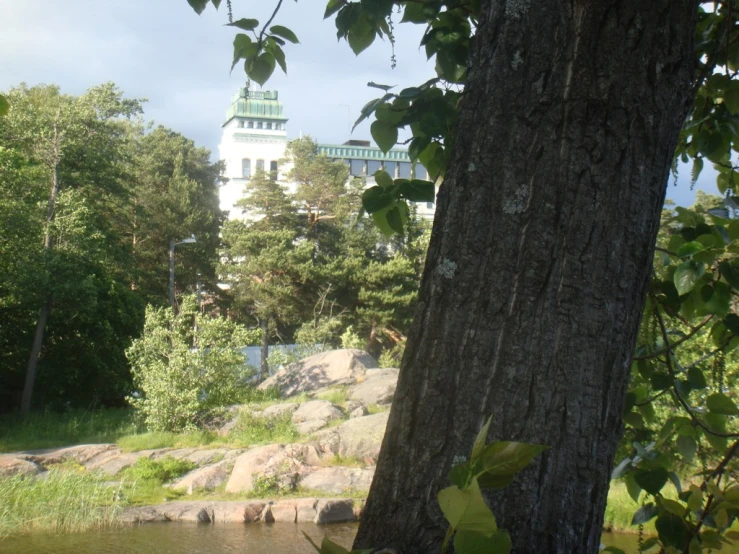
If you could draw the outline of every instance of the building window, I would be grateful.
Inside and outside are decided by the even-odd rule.
[[[426,180],[428,179],[428,175],[426,169],[421,165],[416,163],[415,168],[415,178],[417,179]]]
[[[257,122],[257,124],[256,128],[258,129],[262,129],[263,127],[263,123],[261,122]]]
[[[237,125],[239,128],[243,128],[244,126],[244,122],[243,120],[239,120]]]
[[[266,129],[268,130],[272,130],[272,124],[271,122],[267,122],[266,125]]]
[[[251,170],[250,159],[242,159],[242,177],[246,179],[250,179],[251,175]]]
[[[426,202],[426,208],[429,210],[433,210],[434,204],[433,202]]]
[[[384,162],[384,168],[385,170],[391,177],[396,178],[397,164],[398,166],[397,162],[391,161],[386,161],[388,162]]]
[[[410,179],[411,175],[411,163],[407,162],[401,162],[397,165],[399,166],[398,174],[399,178],[406,179]]]
[[[270,177],[272,180],[276,180],[278,175],[278,165],[277,161],[271,161],[270,164]]]
[[[375,160],[369,160],[367,163],[367,173],[368,175],[372,175],[379,170],[380,170],[381,166],[380,162]]]
[[[350,171],[351,175],[356,176],[360,176],[365,175],[364,170],[364,160],[359,160],[353,159],[350,163]]]
[[[262,171],[263,173],[264,169],[264,160],[258,159],[256,162],[256,170],[257,172]]]
[[[253,121],[248,121],[247,124],[247,128],[253,128],[254,126],[254,125]]]

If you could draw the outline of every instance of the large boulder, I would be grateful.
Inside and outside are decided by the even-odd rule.
[[[275,386],[283,395],[290,396],[306,392],[310,392],[338,385],[353,385],[364,378],[366,370],[378,367],[377,361],[370,355],[362,350],[354,349],[340,349],[314,355],[284,367],[260,384],[258,388],[262,390]]]
[[[285,447],[276,444],[253,448],[241,455],[236,459],[235,464],[230,477],[227,483],[225,491],[229,493],[249,492],[253,489],[254,483],[254,478],[261,473],[264,466],[277,457],[284,457],[283,451]]]
[[[363,381],[351,387],[348,392],[348,399],[363,403],[365,406],[376,405],[391,405],[397,385],[399,369],[373,369],[367,371]]]
[[[339,408],[330,402],[325,400],[314,400],[301,404],[299,408],[293,413],[292,418],[293,423],[299,423],[307,421],[319,420],[323,420],[327,422],[343,418],[344,414]]]
[[[383,412],[377,414],[350,419],[335,427],[317,433],[314,438],[314,443],[322,455],[338,455],[342,457],[358,458],[368,465],[374,464],[377,460],[387,424],[389,412]]]
[[[0,456],[0,477],[7,477],[16,475],[31,476],[41,473],[43,469],[41,466],[34,462],[23,459],[10,456]]]
[[[300,404],[295,402],[288,403],[282,403],[271,405],[264,409],[261,413],[261,417],[266,418],[278,418],[294,412],[300,407]]]
[[[214,464],[199,468],[189,472],[170,485],[171,488],[176,489],[185,490],[187,494],[193,494],[194,491],[201,490],[214,490],[229,479],[231,466],[234,462],[227,460],[223,460]]]
[[[359,491],[364,492],[369,490],[375,470],[375,467],[365,468],[337,467],[325,467],[311,473],[303,478],[300,483],[301,487],[308,490],[320,492],[326,494],[336,495]]]

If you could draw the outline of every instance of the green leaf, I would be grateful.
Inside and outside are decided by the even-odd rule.
[[[691,291],[705,272],[705,268],[704,264],[691,261],[686,261],[676,268],[673,279],[674,283],[679,295],[684,295]]]
[[[226,25],[239,28],[246,31],[250,31],[256,29],[260,22],[256,19],[249,19],[243,18],[230,23]]]
[[[435,187],[432,182],[423,180],[414,179],[409,181],[405,180],[401,184],[399,188],[400,193],[403,197],[412,202],[435,202]]]
[[[298,39],[294,32],[288,28],[280,25],[275,25],[270,28],[270,32],[273,34],[283,38],[286,40],[295,44],[299,43]]]
[[[208,4],[209,0],[188,0],[189,5],[192,7],[195,12],[199,15],[204,11]]]
[[[471,463],[476,463],[483,453],[484,449],[485,449],[490,426],[492,422],[492,414],[479,430],[474,442],[470,458]]]
[[[320,550],[321,554],[350,554],[349,550],[335,543],[328,538],[328,536],[324,535],[321,545],[321,549]]]
[[[635,513],[631,521],[631,525],[637,525],[645,523],[655,517],[658,512],[658,508],[654,504],[650,502],[640,507]]]
[[[697,450],[697,446],[696,441],[691,437],[682,435],[677,438],[676,443],[678,450],[685,460],[685,461],[689,463],[693,460]]]
[[[661,498],[660,501],[661,506],[667,511],[680,517],[684,517],[687,510],[685,506],[678,502],[670,499],[665,498]]]
[[[668,471],[662,467],[658,467],[653,469],[645,469],[639,470],[634,473],[634,478],[637,484],[644,490],[651,494],[656,495],[663,488],[669,477]]]
[[[373,138],[383,152],[386,153],[396,144],[398,137],[398,129],[394,125],[381,121],[377,120],[372,123],[370,130]]]
[[[497,526],[495,518],[492,512],[485,502],[478,484],[474,478],[466,489],[461,489],[456,486],[448,487],[439,491],[438,496],[439,505],[446,519],[453,528],[458,531],[469,531],[476,532],[489,536],[497,531]]]
[[[491,536],[476,532],[463,530],[456,533],[454,539],[454,551],[458,554],[508,554],[511,550],[512,545],[509,534],[505,531],[499,530]]]
[[[684,244],[677,250],[676,254],[680,257],[687,257],[704,250],[705,246],[699,242],[693,241]]]
[[[270,50],[270,52],[274,57],[277,63],[286,75],[287,73],[287,69],[285,55],[283,49],[278,45],[274,45]]]
[[[726,91],[723,98],[723,102],[726,107],[731,114],[735,115],[739,113],[739,88],[733,87]]]
[[[697,390],[703,389],[707,387],[707,383],[704,375],[701,369],[696,366],[690,367],[687,372],[688,380],[690,384],[692,389]]]
[[[390,192],[379,186],[373,186],[363,192],[362,197],[362,204],[364,208],[368,213],[373,214],[392,205],[396,200],[395,196]]]
[[[502,488],[511,483],[516,475],[522,470],[540,453],[550,447],[546,446],[515,442],[502,441],[493,443],[487,446],[481,455],[482,470],[478,477],[480,485],[486,488]]]
[[[377,36],[375,28],[367,18],[361,17],[356,23],[349,28],[347,35],[347,40],[353,52],[358,55],[372,44]]]
[[[660,539],[664,545],[672,546],[678,549],[683,549],[686,545],[690,537],[688,530],[682,517],[666,512],[659,516],[655,522],[655,526]]]
[[[329,0],[323,17],[326,19],[338,11],[346,4],[346,0]]]
[[[8,99],[4,95],[0,95],[0,116],[4,116],[8,114],[10,106]]]
[[[453,484],[457,485],[460,489],[464,489],[467,485],[472,477],[473,477],[470,462],[466,461],[453,466],[449,474],[449,479]]]
[[[393,206],[387,207],[375,212],[371,213],[373,219],[375,223],[380,230],[384,235],[388,237],[394,234],[394,231],[389,222],[387,216],[388,211],[393,208],[395,208],[394,204]]]
[[[398,234],[403,235],[404,231],[404,222],[399,205],[397,205],[387,210],[386,215],[387,220],[388,224],[393,231]]]
[[[735,415],[739,414],[739,410],[733,400],[732,400],[726,395],[722,393],[714,393],[707,397],[706,401],[706,405],[711,412],[724,415]]]
[[[383,169],[384,170],[379,170],[374,173],[374,177],[377,184],[384,189],[387,189],[393,186],[393,180],[389,173]]]
[[[629,495],[633,501],[638,503],[642,490],[640,486],[635,482],[633,475],[631,473],[625,476],[624,481]]]
[[[425,24],[428,20],[423,3],[409,2],[404,5],[403,17],[400,22],[408,22],[418,24]]]
[[[739,265],[734,261],[730,261],[724,260],[719,263],[719,269],[723,278],[731,285],[734,289],[739,290]]]
[[[267,52],[264,52],[255,58],[250,65],[248,60],[246,64],[247,69],[246,72],[249,77],[262,86],[270,77],[274,71],[276,63],[275,57],[271,54]]]

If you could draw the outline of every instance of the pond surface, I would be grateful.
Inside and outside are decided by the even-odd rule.
[[[231,524],[203,525],[182,523],[144,525],[103,531],[60,536],[50,535],[38,535],[0,540],[0,554],[220,554],[310,554],[315,552],[302,535],[303,530],[319,542],[324,533],[343,546],[350,547],[357,529],[357,524],[344,524],[321,526],[310,524],[261,524],[257,525]],[[636,535],[605,533],[602,540],[604,545],[619,547],[628,554],[638,552]],[[724,547],[720,554],[739,554],[739,548]]]

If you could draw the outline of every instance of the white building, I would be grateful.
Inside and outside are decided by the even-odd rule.
[[[220,209],[229,212],[229,217],[233,218],[241,215],[235,204],[243,195],[246,182],[258,168],[267,172],[276,171],[282,181],[285,168],[278,167],[279,161],[284,158],[288,141],[286,126],[288,120],[284,115],[283,105],[278,101],[278,91],[253,91],[242,88],[234,96],[226,116],[219,148],[220,159],[226,163],[225,176],[229,181],[220,189]],[[331,158],[346,161],[352,175],[365,177],[369,186],[374,184],[373,174],[380,169],[385,169],[394,178],[410,178],[412,166],[407,151],[402,149],[393,149],[386,153],[370,145],[369,141],[351,140],[342,145],[319,144],[319,151]],[[431,219],[434,213],[434,206],[431,202],[418,204],[418,213],[423,217]],[[426,179],[426,170],[418,164],[415,171],[416,178]]]

